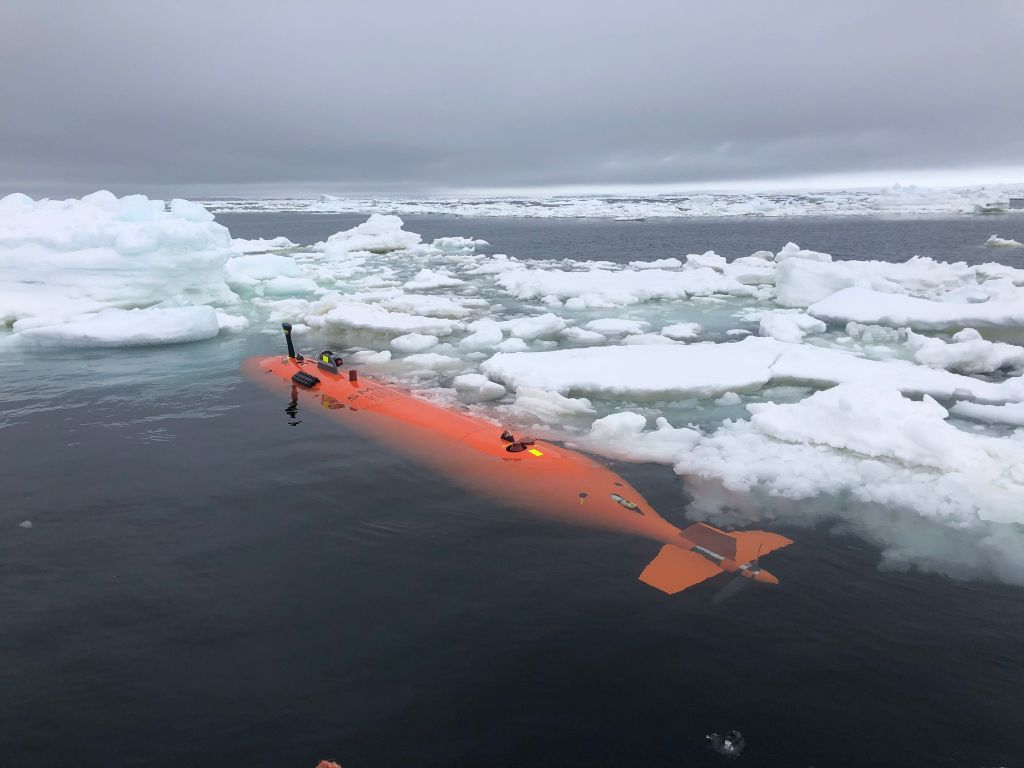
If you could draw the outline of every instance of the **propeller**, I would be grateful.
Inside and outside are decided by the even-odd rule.
[[[749,584],[754,580],[738,573],[736,573],[714,596],[711,602],[715,605],[720,604],[733,597],[744,589]],[[759,560],[763,545],[759,545],[756,556],[753,562],[753,569],[759,569]]]
[[[711,601],[713,605],[718,605],[733,597],[744,589],[752,581],[738,574],[731,577],[723,588],[718,591],[714,596]]]

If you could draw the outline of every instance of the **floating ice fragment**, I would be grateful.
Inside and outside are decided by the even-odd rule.
[[[830,323],[846,323],[852,321],[857,323],[931,330],[941,330],[966,327],[983,328],[1003,327],[1024,328],[1024,301],[991,301],[979,304],[932,301],[927,299],[881,292],[867,288],[851,287],[837,292],[811,305],[808,309],[809,314]]]
[[[116,347],[170,344],[202,340],[216,337],[220,329],[218,314],[211,306],[195,307],[155,308],[126,310],[111,308],[100,312],[80,315],[65,322],[28,328],[17,335],[26,343],[52,346]]]
[[[1024,427],[1024,403],[1009,403],[1002,405],[987,405],[962,401],[954,404],[949,411],[954,415],[996,424],[1004,424],[1019,427]]]
[[[254,239],[232,238],[231,243],[231,248],[234,252],[245,254],[266,252],[272,250],[297,247],[297,244],[292,242],[287,238],[283,236],[267,239],[260,238]]]
[[[605,318],[590,321],[584,326],[587,330],[595,332],[604,336],[617,336],[643,333],[651,324],[641,320],[634,320],[619,318]]]
[[[390,345],[394,350],[404,353],[416,353],[423,352],[434,347],[438,344],[439,340],[437,336],[418,333],[412,333],[399,336],[391,340]]]
[[[330,256],[344,256],[350,252],[359,251],[381,254],[414,247],[422,241],[420,235],[404,231],[402,219],[397,216],[380,214],[371,214],[367,221],[349,230],[336,233],[328,238],[326,243],[317,244],[316,249],[325,251]]]
[[[678,340],[687,340],[697,338],[702,330],[702,326],[694,322],[684,322],[666,326],[661,329],[660,334],[671,339]]]
[[[794,313],[782,311],[774,311],[761,314],[759,330],[760,336],[769,336],[783,342],[796,343],[801,343],[805,335],[809,333],[822,333],[826,331],[827,327],[825,323],[804,313]]]
[[[1000,247],[1024,248],[1024,244],[1014,239],[1005,239],[993,234],[987,240],[985,244],[989,246]]]
[[[916,361],[926,366],[967,373],[989,373],[1003,369],[1019,370],[1024,368],[1024,348],[1006,343],[986,341],[974,328],[967,328],[953,335],[953,342],[949,343],[939,339],[908,332],[907,343]]]
[[[505,386],[491,381],[485,375],[473,373],[456,376],[453,380],[453,386],[459,394],[475,402],[479,402],[497,399],[503,396],[506,392]]]

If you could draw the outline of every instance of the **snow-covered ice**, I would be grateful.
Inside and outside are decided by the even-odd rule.
[[[985,244],[989,246],[997,247],[1001,247],[1024,248],[1024,244],[1014,239],[1006,238],[1002,238],[997,235],[993,234],[987,240]]]
[[[209,339],[217,336],[221,328],[218,313],[209,305],[171,308],[151,308],[126,310],[111,308],[70,318],[64,322],[27,328],[17,335],[23,344],[88,347],[112,347],[169,344]]]
[[[808,309],[809,314],[828,323],[841,323],[856,322],[861,324],[911,328],[921,330],[941,330],[970,328],[1024,328],[1024,291],[1017,301],[988,301],[977,303],[963,303],[948,301],[936,301],[902,294],[886,293],[862,287],[851,287],[836,292],[812,304]]]
[[[225,282],[225,265],[232,253],[230,234],[203,207],[189,201],[173,200],[170,205],[135,194],[120,198],[102,190],[78,200],[33,200],[23,195],[10,195],[0,200],[0,324],[6,324],[19,334],[31,328],[35,340],[50,339],[72,344],[118,343],[116,339],[151,338],[166,327],[169,341],[208,337],[198,326],[184,331],[178,322],[164,322],[171,316],[158,313],[145,315],[103,312],[112,309],[142,309],[170,300],[179,305],[235,304],[237,297]],[[145,329],[115,328],[116,323],[145,322]],[[215,326],[215,317],[201,310],[202,315]],[[73,326],[62,331],[59,326],[66,324]]]
[[[494,380],[513,388],[530,387],[611,399],[654,400],[719,397],[727,391],[751,391],[773,382],[823,386],[862,381],[882,382],[900,392],[947,398],[959,394],[986,402],[1001,402],[1024,397],[1024,378],[996,384],[899,360],[878,361],[858,357],[843,350],[785,343],[758,337],[750,337],[738,342],[659,346],[610,346],[495,355],[481,364],[481,370]]]

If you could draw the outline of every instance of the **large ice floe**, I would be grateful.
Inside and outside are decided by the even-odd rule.
[[[684,478],[690,516],[737,524],[766,519],[789,525],[829,522],[878,544],[887,567],[919,567],[962,578],[983,577],[1024,586],[1024,270],[1004,264],[942,263],[922,255],[901,263],[841,260],[791,243],[729,261],[712,251],[625,262],[523,259],[496,253],[469,232],[425,242],[396,216],[381,214],[316,244],[295,244],[283,238],[236,241],[203,207],[186,201],[161,202],[100,192],[75,201],[35,201],[16,194],[0,201],[0,343],[15,346],[112,346],[199,341],[232,332],[268,333],[288,320],[302,349],[332,348],[369,373],[519,430],[558,439],[616,459],[663,463]],[[952,198],[903,191],[893,198],[942,207]],[[1012,260],[1016,246],[990,241],[978,251]],[[880,193],[846,201],[877,212],[888,198]],[[989,193],[954,196],[964,205]],[[727,203],[710,197],[704,210]]]
[[[16,193],[0,200],[0,321],[14,332],[7,338],[73,344],[106,345],[177,342],[208,338],[218,333],[217,315],[207,305],[230,306],[238,299],[226,283],[225,264],[232,255],[230,234],[201,205],[180,199],[169,203],[136,195],[119,198],[108,192],[98,192],[74,201],[36,201]]]

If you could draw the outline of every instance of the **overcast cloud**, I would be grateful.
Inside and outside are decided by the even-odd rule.
[[[460,188],[566,185],[680,184],[896,170],[1024,167],[1024,2],[619,2],[295,2],[196,2],[3,0],[0,11],[0,194],[19,189],[34,194],[75,194],[105,186],[119,193],[192,194],[351,192],[437,193]]]

